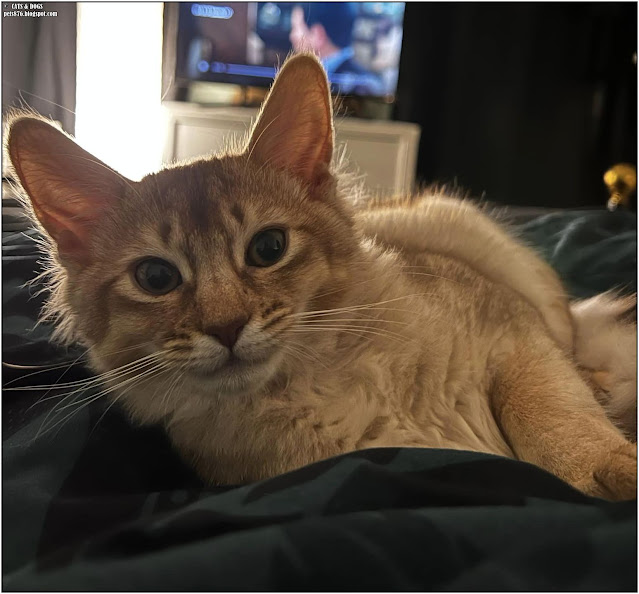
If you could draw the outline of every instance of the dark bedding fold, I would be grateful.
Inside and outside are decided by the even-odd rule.
[[[529,464],[477,453],[403,448],[367,450],[324,461],[273,479],[242,487],[206,487],[179,458],[160,429],[133,427],[117,409],[100,399],[65,419],[75,408],[52,417],[57,426],[43,434],[44,419],[58,399],[42,399],[46,392],[3,390],[3,585],[5,590],[156,590],[584,590],[637,591],[636,503],[609,503],[582,495],[558,479]],[[632,214],[566,210],[518,221],[514,228],[559,271],[573,297],[585,297],[617,286],[625,292],[636,292],[636,219]],[[13,228],[3,234],[3,362],[22,365],[78,364],[25,377],[34,370],[9,367],[3,369],[4,387],[32,386],[91,377],[81,364],[81,349],[62,349],[49,343],[50,329],[42,325],[32,331],[43,296],[23,284],[35,275],[37,256],[32,242]]]

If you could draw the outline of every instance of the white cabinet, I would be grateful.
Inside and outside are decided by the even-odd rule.
[[[339,118],[335,122],[337,147],[346,146],[346,155],[352,170],[362,175],[366,186],[372,193],[390,194],[409,193],[413,190],[420,130],[416,124],[402,122]],[[238,107],[211,107],[179,102],[166,102],[165,105],[169,112],[169,133],[164,158],[166,163],[222,151],[230,145],[235,146],[246,138],[257,113],[257,109]]]

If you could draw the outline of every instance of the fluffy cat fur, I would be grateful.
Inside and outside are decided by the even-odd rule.
[[[407,199],[352,201],[331,171],[333,128],[330,92],[320,63],[309,55],[297,55],[284,63],[244,151],[172,166],[135,182],[125,179],[45,121],[28,115],[12,119],[5,147],[38,224],[48,240],[50,298],[44,315],[57,321],[59,339],[80,341],[88,347],[91,365],[115,391],[115,397],[137,423],[162,423],[177,449],[209,483],[238,483],[265,478],[327,457],[357,449],[382,446],[442,447],[487,452],[536,463],[586,493],[614,499],[632,499],[636,492],[636,446],[622,432],[636,433],[635,323],[627,319],[635,302],[604,296],[572,306],[556,274],[546,263],[468,201],[433,192]],[[183,283],[165,295],[149,295],[134,280],[137,263],[153,255],[178,267]],[[266,268],[251,266],[246,261],[247,246],[257,232],[270,226],[286,230],[288,246],[281,260]],[[220,342],[220,331],[230,325],[241,330],[232,351]]]

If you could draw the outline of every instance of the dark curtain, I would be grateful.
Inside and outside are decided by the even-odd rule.
[[[406,3],[403,50],[395,118],[421,124],[422,134],[418,163],[418,178],[426,182],[456,182],[477,197],[510,204],[556,207],[604,206],[607,195],[602,179],[604,171],[617,161],[636,163],[637,130],[636,109],[637,77],[635,55],[637,44],[637,3]]]
[[[57,12],[57,16],[37,17],[3,17],[2,45],[2,105],[3,117],[9,107],[28,107],[61,123],[66,132],[73,134],[75,126],[76,68],[76,31],[77,9],[76,3],[58,3],[48,2],[43,5],[43,10]]]

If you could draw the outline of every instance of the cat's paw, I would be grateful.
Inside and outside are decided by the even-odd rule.
[[[637,453],[636,444],[627,443],[614,449],[602,458],[593,472],[586,478],[574,485],[586,494],[615,501],[632,500],[637,498]]]

